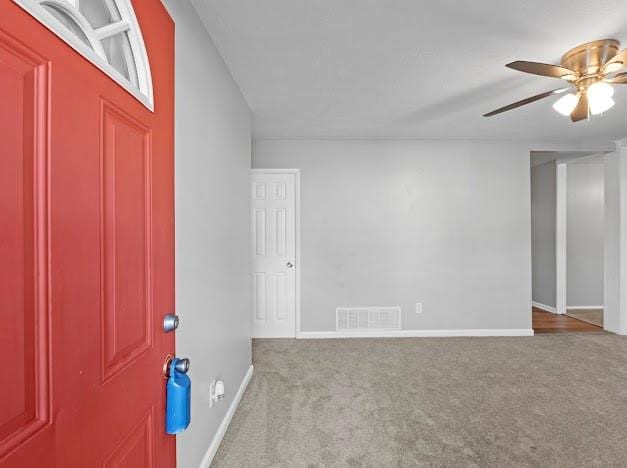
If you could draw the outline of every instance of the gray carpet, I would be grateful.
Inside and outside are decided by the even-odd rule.
[[[255,373],[213,463],[213,467],[374,467],[457,466],[500,467],[528,466],[541,467],[594,467],[627,466],[627,339],[616,335],[591,333],[535,336],[527,338],[456,338],[320,340],[255,340],[253,347]]]

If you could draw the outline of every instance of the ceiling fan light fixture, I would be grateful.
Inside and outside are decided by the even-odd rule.
[[[573,112],[579,100],[579,96],[571,93],[570,93],[563,96],[553,104],[553,107],[556,111],[565,116],[569,116]]]
[[[614,90],[612,86],[605,82],[601,81],[597,81],[589,86],[587,90],[587,95],[590,100],[603,99],[611,98],[614,94]]]
[[[615,101],[610,97],[605,97],[605,98],[594,100],[590,100],[589,105],[591,115],[598,115],[604,113],[615,105]]]
[[[613,107],[615,103],[612,97],[614,93],[614,89],[610,84],[600,81],[594,83],[588,88],[587,93],[589,102],[590,114],[597,115],[603,113]]]
[[[620,50],[620,42],[615,39],[601,39],[580,45],[568,51],[562,56],[559,65],[531,61],[517,60],[506,64],[507,68],[530,74],[561,79],[565,86],[538,94],[501,107],[482,115],[489,117],[518,108],[555,95],[565,93],[552,104],[554,109],[574,122],[588,120],[591,115],[601,114],[616,105],[613,99],[615,85],[627,85],[627,52],[627,48]]]

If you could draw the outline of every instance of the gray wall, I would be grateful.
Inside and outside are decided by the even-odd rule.
[[[251,116],[248,107],[190,3],[185,0],[167,0],[166,4],[176,24],[176,304],[181,323],[177,336],[177,355],[191,358],[192,400],[192,420],[190,428],[177,438],[178,466],[185,468],[198,466],[218,428],[251,362],[251,317],[249,184],[251,149]],[[209,383],[216,378],[224,379],[227,397],[215,407],[209,409]]]
[[[583,162],[569,163],[567,177],[567,306],[594,306],[603,305],[604,285],[604,168],[603,162],[588,163]]]
[[[335,329],[335,307],[340,306],[403,306],[403,329],[531,329],[531,276],[529,147],[509,142],[418,141],[296,141],[260,140],[253,144],[253,166],[257,168],[301,168],[302,286],[302,331],[327,331]],[[423,302],[423,314],[414,313],[415,302]]]
[[[545,163],[531,168],[531,227],[532,249],[532,297],[534,302],[552,307],[556,306],[556,162]]]
[[[604,329],[618,333],[624,328],[621,310],[624,287],[621,283],[621,268],[623,263],[621,257],[624,253],[621,248],[622,242],[621,230],[622,228],[621,221],[622,206],[624,195],[621,190],[621,185],[627,182],[627,178],[622,173],[621,166],[622,158],[620,150],[615,153],[607,154],[605,161],[604,185],[605,213],[604,233],[605,243],[605,263],[604,318]]]
[[[606,271],[605,278],[604,325],[605,329],[617,333],[627,335],[627,282],[625,278],[627,271],[627,138],[616,144],[616,153],[606,155],[605,168],[605,261]]]

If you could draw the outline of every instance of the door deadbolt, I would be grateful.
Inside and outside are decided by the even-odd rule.
[[[163,326],[164,332],[166,332],[167,333],[177,329],[179,324],[179,318],[177,315],[173,314],[168,314],[164,317]]]

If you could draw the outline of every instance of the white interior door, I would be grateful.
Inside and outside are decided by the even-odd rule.
[[[294,337],[296,321],[296,189],[296,173],[264,172],[254,171],[252,175],[252,224],[253,246],[253,296],[254,300],[253,315],[253,337]]]

